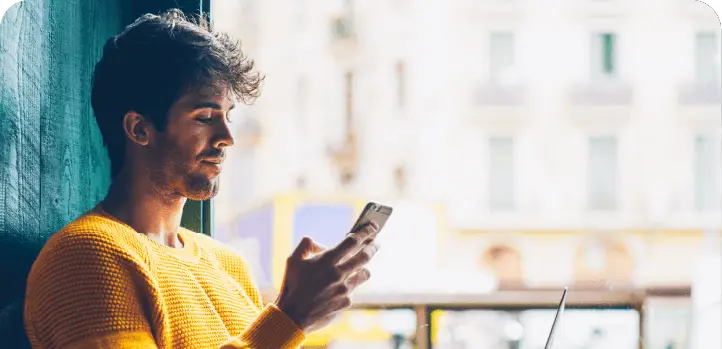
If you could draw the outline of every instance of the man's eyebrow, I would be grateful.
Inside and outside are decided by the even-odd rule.
[[[194,106],[193,110],[210,108],[213,109],[218,110],[222,110],[222,108],[219,104],[212,102],[203,102],[205,103],[200,103]],[[229,109],[229,111],[235,108],[235,104],[233,104]]]

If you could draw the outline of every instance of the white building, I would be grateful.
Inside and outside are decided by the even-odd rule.
[[[217,25],[238,35],[266,77],[262,98],[246,111],[261,125],[260,144],[233,152],[225,177],[225,195],[219,196],[218,215],[232,215],[246,203],[259,201],[302,186],[311,193],[346,192],[372,197],[393,197],[401,193],[395,183],[397,168],[403,168],[408,183],[403,192],[409,198],[444,203],[453,226],[472,229],[495,228],[612,229],[622,227],[649,228],[720,228],[720,119],[719,22],[710,7],[692,0],[632,1],[513,0],[453,1],[248,1],[214,1],[213,15]],[[345,186],[329,148],[342,148],[348,132],[354,134],[357,162],[349,164],[355,177]],[[235,205],[219,204],[232,197]]]
[[[480,292],[486,281],[477,274],[480,255],[498,243],[511,245],[523,260],[503,259],[504,273],[522,273],[527,287],[556,287],[582,279],[592,279],[619,272],[639,287],[693,286],[695,294],[719,288],[720,279],[695,275],[702,245],[719,240],[722,187],[720,123],[722,103],[719,21],[710,7],[692,0],[368,0],[362,1],[300,0],[292,1],[213,1],[214,20],[222,27],[238,35],[267,78],[262,96],[253,107],[239,109],[254,121],[239,124],[239,145],[231,152],[216,205],[216,219],[222,222],[279,194],[302,190],[318,198],[344,194],[364,200],[441,204],[449,233],[442,239],[408,226],[421,220],[400,221],[377,258],[385,267],[373,272],[381,290],[398,289],[395,279],[408,288],[429,289],[436,285],[458,292]],[[591,232],[616,232],[624,247],[621,252],[585,240]],[[698,312],[714,302],[694,296],[696,322],[720,321],[720,311]],[[658,319],[684,333],[686,324],[671,317]],[[249,144],[241,130],[259,130],[259,143]],[[417,258],[399,258],[413,238]],[[666,343],[668,334],[660,332],[645,340]],[[710,330],[699,327],[693,337],[702,341]],[[402,272],[392,268],[392,260],[405,260]],[[433,265],[445,271],[429,277]],[[463,280],[458,289],[450,286],[453,280]],[[703,256],[719,260],[719,253]],[[715,285],[701,285],[700,278]],[[345,183],[343,173],[352,175]]]

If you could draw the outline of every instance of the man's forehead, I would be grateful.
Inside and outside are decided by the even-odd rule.
[[[218,98],[227,98],[231,99],[230,96],[230,89],[224,84],[207,84],[193,89],[189,92],[196,94],[198,96],[205,98],[209,98],[213,97]]]
[[[204,101],[208,101],[227,102],[233,104],[235,103],[235,99],[229,88],[222,85],[207,85],[190,89],[180,98],[188,103],[194,103]]]

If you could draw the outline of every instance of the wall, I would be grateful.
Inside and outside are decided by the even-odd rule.
[[[26,0],[12,6],[0,22],[0,142],[0,279],[4,286],[0,290],[0,309],[9,302],[23,296],[26,276],[32,262],[47,238],[54,232],[101,199],[109,184],[109,165],[90,105],[90,85],[92,70],[101,53],[103,44],[108,37],[118,32],[124,21],[119,1],[80,0],[71,2],[39,0]]]
[[[201,7],[208,11],[209,1],[196,0],[112,1],[79,0],[68,2],[54,2],[46,0],[26,0],[11,7],[0,22],[0,241],[0,280],[6,286],[0,289],[0,309],[8,302],[23,296],[26,276],[32,262],[44,243],[51,234],[91,207],[105,195],[109,182],[109,163],[90,105],[90,86],[92,70],[99,59],[104,42],[141,14],[158,12],[175,6],[189,13],[197,13]],[[199,208],[184,217],[184,226],[199,229]]]

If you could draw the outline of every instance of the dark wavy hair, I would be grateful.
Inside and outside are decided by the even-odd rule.
[[[91,104],[111,162],[111,177],[115,178],[123,166],[125,154],[125,136],[122,125],[123,116],[130,111],[135,111],[149,119],[161,132],[165,128],[169,109],[183,94],[194,89],[209,86],[226,86],[236,99],[249,104],[259,96],[262,77],[254,68],[254,63],[242,52],[240,42],[223,33],[215,31],[206,16],[189,17],[175,8],[159,15],[147,14],[140,17],[117,35],[110,38],[104,45],[102,57],[95,67],[92,79]]]

